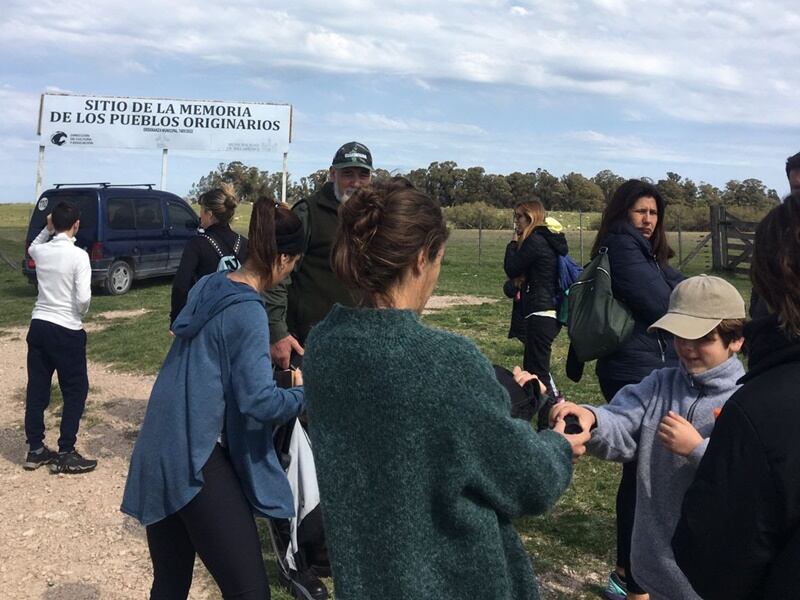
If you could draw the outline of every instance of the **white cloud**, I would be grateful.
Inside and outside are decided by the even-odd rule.
[[[327,117],[328,124],[337,125],[341,123],[356,124],[362,130],[367,131],[371,130],[386,131],[397,133],[426,134],[445,134],[465,136],[485,136],[487,132],[478,126],[470,124],[426,120],[411,118],[396,118],[377,113],[357,113],[353,114],[333,113]]]
[[[29,131],[33,137],[36,131],[40,98],[39,94],[28,93],[13,89],[5,85],[0,88],[0,113],[2,117],[0,121],[0,131],[6,132],[14,130],[22,132]]]
[[[719,0],[658,0],[634,5],[627,0],[594,0],[590,3],[573,0],[528,0],[509,5],[500,1],[459,0],[438,5],[420,0],[380,3],[358,0],[331,5],[318,0],[297,0],[291,4],[232,0],[223,6],[209,0],[172,3],[167,11],[159,0],[136,2],[86,0],[78,3],[44,0],[34,3],[12,2],[0,27],[0,49],[7,57],[56,53],[114,69],[119,65],[133,74],[153,74],[165,56],[191,64],[262,70],[285,68],[327,72],[407,76],[430,84],[444,80],[523,86],[546,92],[568,91],[619,98],[623,110],[703,122],[770,123],[796,126],[794,86],[785,86],[786,72],[793,72],[799,55],[794,40],[798,19],[787,0],[764,0],[758,3],[732,3]]]

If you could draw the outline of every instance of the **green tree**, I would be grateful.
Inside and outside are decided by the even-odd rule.
[[[536,195],[536,185],[537,181],[536,174],[532,172],[523,173],[517,172],[513,172],[506,176],[505,179],[510,188],[514,204],[533,199]]]
[[[547,210],[558,210],[565,209],[565,198],[569,195],[569,190],[565,184],[547,171],[541,168],[536,170],[536,194]]]
[[[608,204],[616,191],[621,184],[625,182],[624,178],[612,172],[611,170],[606,169],[600,171],[591,179],[602,191],[605,204]]]
[[[597,184],[578,173],[572,172],[561,177],[561,181],[567,189],[566,195],[562,201],[566,210],[595,211],[602,210],[604,203],[604,196],[603,191]]]

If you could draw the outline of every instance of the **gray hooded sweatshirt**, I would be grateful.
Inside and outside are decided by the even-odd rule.
[[[684,495],[692,481],[697,467],[706,449],[715,421],[713,409],[720,408],[739,387],[736,382],[746,372],[738,358],[734,356],[723,363],[703,373],[691,375],[682,367],[655,370],[639,383],[626,386],[617,393],[610,404],[598,407],[584,406],[595,413],[597,424],[587,445],[587,451],[594,456],[619,462],[637,461],[637,495],[631,549],[631,568],[637,583],[650,593],[652,600],[701,600],[676,564],[670,544],[677,524]],[[705,440],[686,458],[666,448],[656,434],[662,418],[671,410],[689,420]]]

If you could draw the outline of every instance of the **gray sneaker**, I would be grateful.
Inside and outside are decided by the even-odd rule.
[[[81,456],[77,451],[65,452],[66,453],[59,452],[55,461],[51,463],[50,468],[51,473],[59,473],[76,474],[89,472],[95,469],[97,465],[97,460],[87,459]]]
[[[24,470],[34,470],[44,465],[53,463],[59,455],[54,451],[45,446],[34,452],[30,451],[27,453],[25,462],[23,466]]]

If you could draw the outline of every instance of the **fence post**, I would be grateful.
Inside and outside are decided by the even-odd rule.
[[[481,264],[482,244],[482,222],[483,212],[479,208],[479,220],[478,243],[478,256],[477,261],[479,268]]]
[[[681,264],[683,260],[682,251],[682,225],[681,212],[677,212],[678,224],[678,253],[679,259],[678,264]]]
[[[712,271],[718,271],[722,270],[721,243],[720,235],[721,219],[721,211],[722,207],[719,205],[711,205],[710,210],[711,247],[712,253]]]
[[[583,211],[579,209],[579,235],[580,257],[580,264],[583,265],[584,263],[584,259],[583,236]]]

